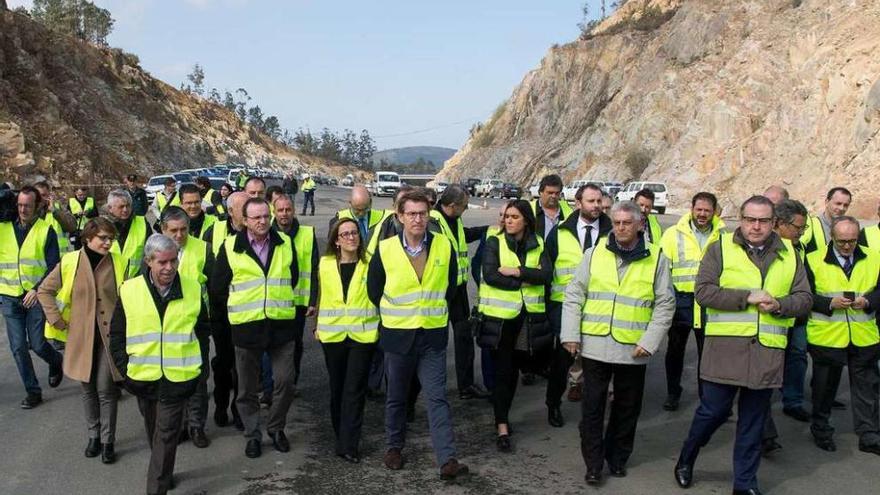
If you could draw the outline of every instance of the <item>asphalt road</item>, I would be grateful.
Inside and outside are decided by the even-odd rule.
[[[393,472],[384,469],[383,404],[367,402],[362,449],[363,463],[352,466],[334,456],[328,406],[327,380],[320,346],[307,335],[299,398],[291,408],[287,431],[293,450],[281,455],[264,442],[264,455],[255,461],[244,457],[244,437],[231,427],[218,428],[210,421],[207,430],[213,444],[203,451],[186,442],[178,448],[174,494],[203,494],[346,493],[369,494],[406,493],[582,493],[586,489],[577,426],[580,404],[564,402],[565,427],[557,429],[547,425],[543,381],[528,387],[519,386],[510,415],[516,427],[514,454],[500,454],[495,449],[492,411],[487,401],[460,401],[455,391],[451,341],[448,362],[450,396],[460,459],[471,466],[472,476],[453,485],[440,481],[430,446],[425,411],[420,402],[404,453],[408,461],[403,471]],[[46,385],[47,366],[34,356],[36,369],[44,390],[44,404],[30,411],[18,408],[24,392],[9,351],[0,351],[0,438],[7,454],[0,456],[0,494],[99,494],[143,493],[149,453],[135,399],[127,395],[120,403],[116,447],[120,459],[110,467],[83,456],[86,438],[79,384],[67,379],[54,391]],[[829,454],[811,445],[808,425],[782,416],[778,400],[774,411],[784,449],[762,463],[759,479],[764,492],[779,494],[864,493],[874,492],[879,458],[858,451],[849,411],[834,413],[839,451]],[[672,469],[696,406],[696,355],[691,343],[684,375],[685,391],[680,411],[669,413],[660,408],[666,394],[662,351],[649,364],[644,405],[627,479],[608,479],[600,490],[607,493],[666,494],[682,492],[673,482]],[[696,484],[688,491],[699,495],[731,492],[731,464],[735,423],[727,423],[703,451],[696,468]],[[346,203],[346,189],[322,188],[317,192],[317,215],[301,220],[318,228],[319,240],[325,239],[329,217]],[[494,222],[501,201],[490,199],[486,210],[479,199],[464,216],[469,226]],[[849,404],[848,383],[844,377],[839,397]],[[388,207],[388,198],[376,199],[375,207]],[[664,227],[676,221],[674,216],[662,216]],[[8,349],[5,332],[0,332],[3,349]]]

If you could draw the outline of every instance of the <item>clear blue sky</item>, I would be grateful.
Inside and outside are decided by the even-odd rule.
[[[535,68],[551,45],[576,39],[583,0],[484,0],[428,2],[416,0],[362,1],[302,0],[274,1],[232,0],[98,0],[94,3],[109,9],[117,22],[109,43],[139,55],[143,67],[158,78],[178,87],[196,61],[204,66],[207,87],[233,91],[243,86],[267,115],[276,114],[285,128],[369,129],[380,149],[415,145],[462,146],[473,123],[487,118],[498,104],[507,98],[528,70]],[[9,0],[10,7],[31,4],[26,0]],[[429,132],[401,135],[428,128]]]

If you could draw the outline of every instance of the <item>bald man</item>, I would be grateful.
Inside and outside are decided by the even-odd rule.
[[[371,208],[372,198],[370,193],[363,184],[352,187],[349,203],[350,207],[339,210],[330,222],[330,231],[337,220],[345,218],[350,218],[355,220],[358,225],[362,239],[369,239],[376,229],[391,212],[388,210],[374,210]]]
[[[210,361],[215,383],[214,394],[215,407],[214,418],[216,425],[221,427],[229,425],[229,417],[227,410],[231,409],[233,425],[242,432],[244,427],[235,404],[238,392],[238,387],[235,369],[234,348],[231,339],[231,330],[225,305],[219,308],[215,307],[211,300],[212,305],[210,313],[212,332],[217,355]],[[231,194],[227,199],[228,215],[227,221],[217,221],[203,233],[203,239],[211,244],[215,256],[226,238],[233,236],[245,229],[243,206],[250,196],[243,190]]]
[[[774,205],[778,205],[784,200],[789,199],[789,195],[788,191],[784,188],[780,186],[776,185],[771,185],[764,191],[763,196],[769,199]]]

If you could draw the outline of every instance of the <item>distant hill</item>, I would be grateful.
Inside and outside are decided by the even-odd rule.
[[[432,162],[438,171],[443,166],[444,162],[454,155],[457,150],[449,148],[432,146],[415,146],[413,147],[408,147],[389,149],[375,153],[372,158],[374,164],[378,165],[383,161],[392,165],[406,165],[416,163],[420,159],[424,162]]]

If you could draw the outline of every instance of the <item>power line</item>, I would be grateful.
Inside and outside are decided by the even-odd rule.
[[[451,123],[443,124],[431,127],[407,132],[383,135],[379,136],[372,136],[376,139],[407,136],[429,132],[436,130],[452,127],[466,123],[471,123],[480,118],[478,116]]]

